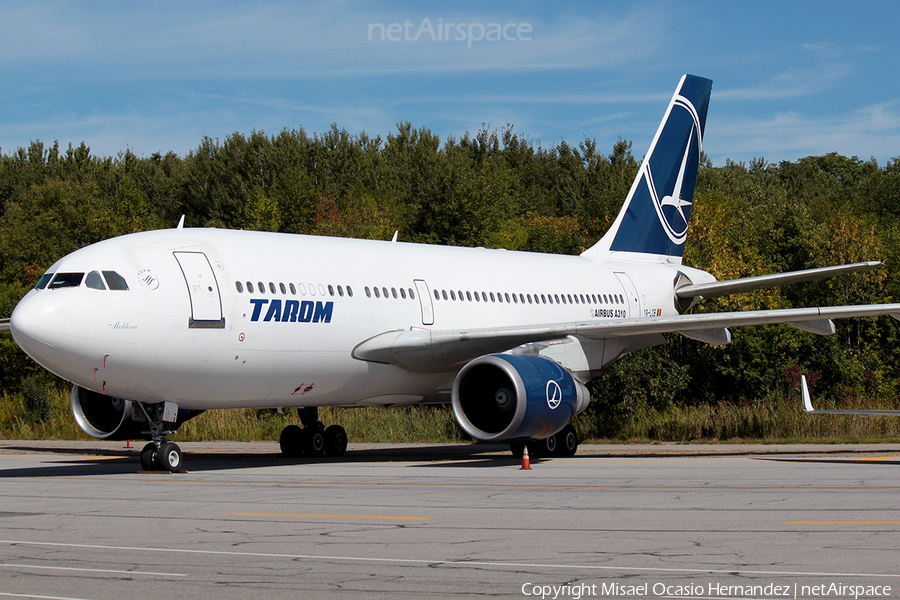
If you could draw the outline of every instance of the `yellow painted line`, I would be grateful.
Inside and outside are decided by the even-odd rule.
[[[892,460],[896,460],[900,459],[900,456],[889,456],[885,457],[876,457],[856,459],[849,462],[860,462],[873,461]]]
[[[374,519],[397,520],[428,520],[432,517],[389,516],[353,515],[338,515],[316,514],[299,514],[277,513],[226,512],[221,514],[227,515],[250,516],[290,517],[311,518],[335,518],[358,519]]]
[[[900,521],[894,520],[848,520],[844,521],[789,521],[783,523],[785,524],[862,524],[900,524]]]

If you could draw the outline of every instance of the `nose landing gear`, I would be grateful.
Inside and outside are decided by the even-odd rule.
[[[140,409],[149,426],[149,434],[152,441],[143,447],[140,457],[141,465],[144,471],[161,471],[178,472],[182,465],[182,452],[176,443],[166,441],[166,437],[176,432],[171,426],[177,418],[177,405],[169,402],[146,405],[142,402],[134,402]]]

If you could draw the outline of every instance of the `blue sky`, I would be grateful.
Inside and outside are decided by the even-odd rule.
[[[773,162],[833,152],[884,162],[900,154],[900,3],[892,2],[597,2],[346,2],[62,2],[4,3],[0,11],[0,150],[7,154],[35,140],[67,146],[85,142],[95,155],[113,156],[127,148],[141,156],[170,151],[183,155],[198,147],[202,136],[223,139],[232,133],[303,128],[309,133],[326,131],[334,123],[350,132],[386,137],[400,120],[430,129],[443,139],[509,125],[536,144],[579,143],[586,137],[596,139],[600,152],[609,153],[618,136],[633,141],[636,157],[644,154],[680,75],[688,71],[714,80],[704,148],[715,165],[761,157]],[[478,39],[482,26],[486,37],[493,22],[504,26],[505,40]],[[431,36],[448,23],[457,24],[442,41]]]

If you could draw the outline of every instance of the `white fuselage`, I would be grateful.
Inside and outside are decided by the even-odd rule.
[[[177,229],[132,234],[91,245],[62,258],[47,273],[118,272],[127,283],[129,290],[96,289],[85,285],[32,290],[13,312],[12,329],[18,343],[47,369],[79,386],[116,397],[152,402],[175,401],[180,407],[201,409],[247,407],[397,405],[446,400],[456,372],[412,373],[394,365],[358,360],[350,354],[363,341],[392,330],[429,329],[447,331],[676,315],[673,287],[679,272],[688,273],[695,282],[713,280],[708,274],[676,264],[604,260],[583,257],[216,229]]]

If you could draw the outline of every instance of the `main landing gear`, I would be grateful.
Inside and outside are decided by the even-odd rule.
[[[554,457],[573,457],[577,451],[578,439],[575,427],[569,424],[556,434],[540,440],[530,440],[526,442],[518,441],[510,442],[510,448],[514,457],[522,458],[526,444],[531,458]]]
[[[169,425],[175,422],[178,407],[173,403],[162,403],[146,405],[140,402],[136,402],[149,425],[149,432],[152,441],[145,445],[140,456],[141,465],[144,471],[161,471],[178,472],[182,467],[182,453],[179,447],[174,443],[166,441],[166,436],[174,434],[175,430]]]
[[[340,456],[344,454],[347,448],[347,434],[343,427],[336,425],[332,425],[326,428],[322,422],[318,420],[318,408],[313,407],[309,408],[297,408],[303,427],[292,425],[285,427],[280,436],[280,447],[283,455],[290,457],[308,456],[315,457],[324,455],[333,456]]]

